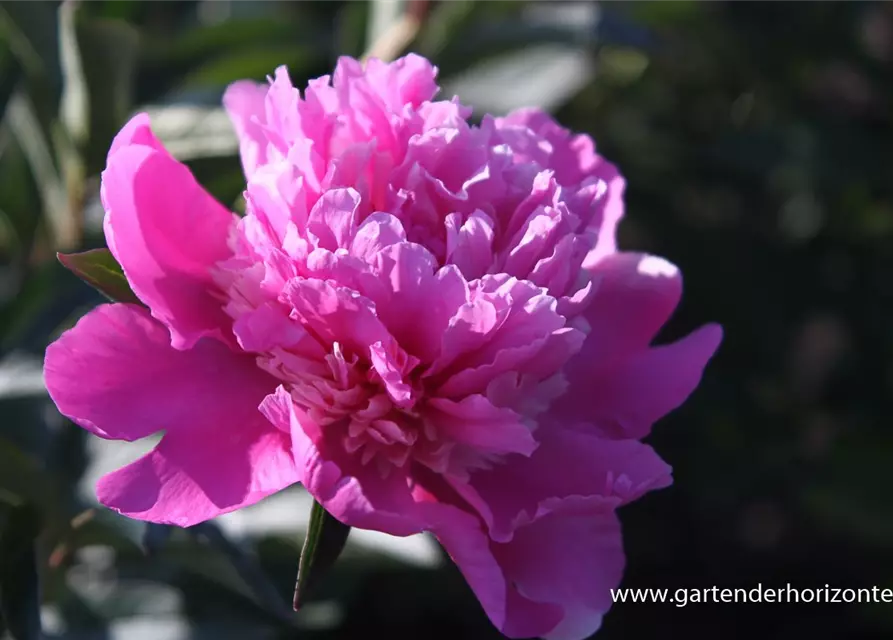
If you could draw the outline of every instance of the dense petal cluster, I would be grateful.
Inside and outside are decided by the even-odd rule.
[[[302,94],[281,67],[268,84],[236,82],[223,98],[239,138],[246,181],[246,214],[239,218],[211,198],[157,140],[143,114],[132,119],[112,144],[102,182],[106,238],[143,307],[121,304],[98,306],[47,350],[47,387],[61,412],[100,437],[133,440],[164,430],[160,444],[147,456],[99,481],[99,501],[132,518],[188,526],[247,505],[299,481],[331,514],[348,525],[401,535],[432,532],[459,566],[495,626],[508,636],[579,640],[597,629],[623,572],[624,560],[617,508],[671,482],[670,469],[642,439],[656,421],[688,399],[722,338],[719,326],[706,325],[674,344],[650,345],[681,299],[681,276],[673,265],[659,257],[619,251],[614,236],[623,212],[623,178],[584,135],[572,135],[539,110],[523,110],[471,124],[471,111],[455,100],[437,100],[436,69],[422,57],[408,56],[390,64],[341,58],[333,75],[311,81]]]

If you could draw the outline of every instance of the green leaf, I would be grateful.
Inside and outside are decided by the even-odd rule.
[[[108,249],[95,249],[72,254],[57,254],[59,261],[67,268],[80,278],[111,300],[116,302],[143,304],[132,291],[121,267]]]
[[[14,640],[38,640],[42,638],[40,614],[41,594],[37,562],[36,541],[40,530],[38,514],[33,507],[26,505],[7,508],[5,525],[0,541],[0,611],[11,635]]]
[[[335,563],[344,548],[350,532],[350,527],[342,523],[329,514],[318,502],[314,501],[310,516],[306,537],[301,553],[293,603],[295,610],[299,609],[309,588]]]

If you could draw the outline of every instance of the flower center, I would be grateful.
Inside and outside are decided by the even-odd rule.
[[[329,354],[324,357],[325,366],[312,370],[294,371],[287,386],[294,401],[323,432],[326,440],[338,442],[347,453],[356,455],[362,465],[375,464],[383,475],[387,476],[394,467],[403,467],[410,461],[417,461],[438,472],[444,472],[449,465],[450,443],[441,441],[434,425],[423,417],[422,405],[425,401],[425,391],[416,361],[408,356],[397,365],[406,372],[385,371],[383,375],[372,362],[365,362],[355,355],[347,355],[340,343],[335,342]],[[373,360],[378,349],[374,345],[372,350]]]

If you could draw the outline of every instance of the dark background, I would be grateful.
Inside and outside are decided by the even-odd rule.
[[[629,563],[623,587],[786,587],[893,588],[893,427],[891,419],[893,252],[893,4],[857,2],[664,2],[558,3],[452,1],[408,4],[423,23],[406,48],[430,57],[440,68],[445,97],[458,93],[479,114],[534,103],[550,109],[565,127],[589,133],[629,180],[622,247],[659,253],[681,266],[686,278],[684,302],[662,336],[673,339],[709,320],[724,324],[726,339],[692,400],[657,426],[651,442],[675,469],[675,485],[622,510]],[[47,636],[84,639],[277,638],[499,638],[454,568],[432,568],[354,543],[317,590],[305,613],[284,616],[276,602],[290,599],[302,533],[254,527],[248,536],[210,528],[193,535],[178,530],[149,558],[141,550],[143,527],[94,507],[89,477],[103,451],[55,412],[40,382],[41,355],[49,341],[101,298],[55,262],[54,252],[101,246],[96,179],[112,136],[134,110],[150,108],[157,132],[222,202],[236,203],[243,185],[227,122],[220,120],[219,99],[227,83],[245,77],[260,79],[287,63],[296,87],[332,69],[338,54],[361,55],[375,39],[371,21],[389,12],[385,2],[87,2],[60,14],[57,2],[0,2],[0,589],[8,626],[28,633],[39,605]],[[893,604],[617,604],[608,615],[598,638],[669,637],[764,638],[889,638],[893,632]],[[287,501],[284,514],[301,525],[306,512],[290,513]]]

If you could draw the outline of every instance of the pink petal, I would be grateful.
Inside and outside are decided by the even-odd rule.
[[[541,605],[551,603],[563,609],[563,617],[557,626],[540,635],[546,640],[582,640],[589,637],[601,627],[603,616],[612,606],[611,589],[619,587],[625,566],[620,524],[616,515],[611,509],[598,513],[572,516],[553,514],[520,529],[509,544],[493,544],[494,555],[509,580],[516,584],[519,593]]]
[[[603,369],[593,367],[588,373],[583,365],[577,368],[577,377],[572,380],[566,396],[556,402],[556,414],[579,417],[591,421],[600,428],[619,437],[642,438],[646,436],[655,422],[683,404],[699,385],[704,369],[719,347],[723,333],[720,325],[708,324],[676,342],[645,350],[614,367]]]
[[[260,353],[271,350],[277,347],[291,347],[306,339],[307,335],[297,322],[289,317],[287,308],[277,302],[267,302],[247,312],[241,314],[234,323],[233,330],[242,349],[247,351]]]
[[[130,119],[114,138],[107,156],[109,159],[120,149],[135,145],[148,147],[166,153],[164,147],[154,134],[151,128],[150,119],[148,113],[138,113]]]
[[[494,220],[480,209],[471,213],[463,223],[460,213],[453,213],[447,216],[445,220],[447,235],[447,260],[456,265],[468,281],[484,276],[494,260],[492,248],[494,237]]]
[[[296,470],[288,436],[272,426],[258,411],[257,405],[247,401],[258,396],[241,391],[218,402],[224,408],[206,412],[196,404],[192,434],[179,430],[168,433],[153,451],[127,466],[104,476],[97,484],[97,497],[102,504],[130,518],[185,527],[191,526],[252,504],[301,480]]]
[[[651,490],[666,487],[671,483],[671,468],[659,458],[650,446],[634,440],[612,440],[581,431],[569,430],[550,423],[541,423],[535,434],[539,444],[530,457],[513,456],[491,469],[474,472],[467,486],[454,485],[457,490],[476,507],[489,527],[489,534],[495,541],[504,542],[511,540],[517,528],[551,513],[577,509],[583,506],[622,505],[632,502]]]
[[[493,545],[482,530],[478,521],[467,513],[453,513],[433,530],[437,539],[464,577],[475,594],[493,625],[509,638],[533,638],[540,637],[558,625],[562,617],[561,605],[539,602],[525,597],[496,556]],[[554,540],[553,544],[560,544],[563,540]]]
[[[307,226],[308,231],[316,241],[315,245],[333,252],[340,248],[348,249],[356,231],[357,215],[361,200],[358,192],[351,188],[329,190],[317,201],[309,215]]]
[[[389,246],[405,241],[406,235],[402,224],[399,219],[389,213],[376,212],[366,218],[359,226],[351,244],[350,251],[352,255],[367,262],[371,262],[376,253]]]
[[[287,436],[268,423],[258,411],[258,405],[276,382],[257,368],[252,357],[237,354],[217,341],[203,340],[184,352],[171,347],[167,330],[138,305],[113,304],[96,307],[47,349],[45,370],[48,391],[62,413],[100,437],[133,441],[162,430],[167,433],[152,453],[100,480],[96,493],[102,503],[132,518],[188,526],[243,506],[298,481]]]
[[[259,220],[267,232],[267,243],[283,244],[289,224],[293,222],[303,229],[307,221],[306,196],[303,177],[295,166],[284,160],[258,166],[249,178],[246,191],[246,212]]]
[[[267,139],[262,124],[265,119],[265,100],[269,86],[246,80],[233,83],[226,90],[223,97],[223,105],[232,123],[239,141],[241,160],[246,179],[250,177],[259,166],[267,161]]]
[[[141,306],[125,304],[106,304],[94,308],[47,348],[44,368],[47,387],[60,412],[100,437],[132,441],[162,430],[190,429],[196,412],[208,412],[214,418],[226,417],[226,413],[217,407],[217,395],[237,402],[247,394],[259,394],[263,388],[272,388],[273,380],[257,370],[252,357],[238,355],[216,341],[202,340],[192,350],[181,351],[171,348],[168,331]],[[256,408],[261,396],[255,400],[249,398]]]
[[[376,254],[373,265],[382,285],[381,289],[366,292],[376,305],[378,315],[406,351],[426,362],[430,362],[436,357],[441,338],[453,317],[469,298],[467,282],[452,264],[438,270],[436,258],[421,245],[410,243],[398,243],[385,248]]]
[[[604,176],[607,183],[607,191],[593,204],[595,211],[588,227],[597,232],[597,239],[595,247],[589,252],[583,262],[583,268],[592,269],[601,259],[616,252],[617,248],[616,235],[625,210],[624,197],[626,186],[626,180],[614,170],[614,175]]]
[[[411,494],[406,475],[395,469],[385,479],[375,465],[363,466],[356,460],[344,455],[337,445],[323,440],[321,430],[296,408],[288,392],[280,387],[263,401],[261,410],[270,421],[282,428],[290,429],[295,463],[305,488],[333,517],[350,526],[379,531],[397,536],[411,535],[426,529],[427,522]]]
[[[202,189],[187,168],[165,153],[146,146],[128,146],[115,152],[102,176],[104,201],[107,208],[106,235],[111,250],[121,265],[135,293],[150,308],[153,316],[170,328],[172,345],[179,349],[188,349],[205,335],[225,339],[228,321],[216,294],[210,269],[231,255],[227,239],[236,218]]]
[[[649,345],[674,311],[682,296],[682,275],[676,267],[662,258],[643,254],[623,252],[611,255],[601,261],[591,270],[595,291],[590,304],[584,315],[591,328],[586,343],[577,359],[579,363],[585,363],[587,368],[597,364],[607,366],[616,358],[625,356]]]
[[[471,447],[476,451],[499,454],[517,453],[528,457],[536,448],[537,444],[531,432],[531,427],[523,422],[520,416],[510,410],[494,407],[484,396],[472,395],[464,398],[458,402],[443,398],[434,398],[428,401],[428,408],[424,417],[431,422],[439,436]]]
[[[283,295],[293,308],[293,314],[302,322],[306,329],[327,347],[339,341],[350,354],[368,354],[370,345],[380,342],[388,346],[393,340],[377,316],[372,302],[348,288],[336,286],[327,281],[297,277],[289,281],[285,288]]]

